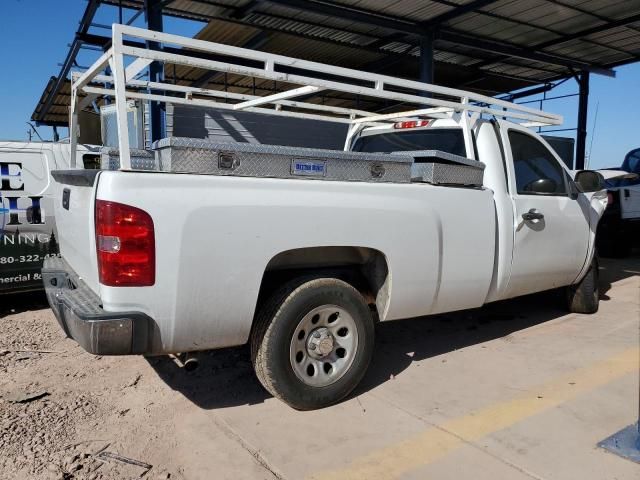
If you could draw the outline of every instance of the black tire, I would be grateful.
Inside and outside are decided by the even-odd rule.
[[[334,278],[306,278],[293,281],[285,285],[271,296],[258,311],[251,337],[251,353],[254,369],[260,382],[272,395],[298,410],[308,410],[321,408],[337,403],[349,394],[358,384],[364,375],[372,357],[374,342],[374,324],[370,310],[361,294],[348,283]],[[334,305],[346,310],[354,321],[358,337],[358,342],[352,362],[339,379],[332,384],[320,387],[307,385],[296,376],[290,358],[290,348],[294,333],[302,318],[313,310],[324,305]]]
[[[591,314],[598,312],[599,302],[599,288],[598,284],[599,278],[599,270],[598,261],[595,255],[594,256],[590,269],[579,283],[566,287],[567,305],[569,311],[573,313]]]

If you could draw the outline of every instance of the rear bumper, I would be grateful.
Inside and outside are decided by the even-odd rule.
[[[48,301],[59,323],[67,335],[72,338],[89,353],[100,355],[120,355],[149,353],[153,320],[142,312],[107,312],[102,308],[100,298],[82,281],[62,258],[47,258],[43,266],[42,275]]]

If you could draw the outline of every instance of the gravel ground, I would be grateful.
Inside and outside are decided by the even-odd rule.
[[[87,354],[71,340],[66,338],[51,312],[46,307],[46,300],[43,294],[23,294],[0,297],[0,479],[99,479],[150,478],[175,479],[183,478],[179,471],[167,470],[158,459],[162,452],[156,452],[153,464],[129,452],[136,443],[135,433],[157,437],[163,424],[161,419],[150,421],[156,414],[154,407],[162,389],[150,374],[146,374],[152,381],[148,382],[143,373],[150,371],[149,362],[140,357],[100,357]],[[157,427],[153,432],[146,432],[152,423]],[[134,449],[136,455],[143,455],[142,451]]]

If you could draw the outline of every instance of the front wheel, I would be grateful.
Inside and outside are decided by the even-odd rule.
[[[598,312],[599,302],[599,288],[598,284],[599,276],[599,267],[595,254],[587,274],[583,277],[581,281],[576,284],[566,287],[567,299],[567,306],[570,312],[577,313],[591,314]]]
[[[353,390],[364,376],[372,355],[374,339],[374,325],[371,313],[361,294],[346,282],[331,277],[307,280],[298,280],[288,284],[270,297],[259,311],[251,338],[252,360],[257,377],[269,392],[295,409],[307,410],[325,407],[341,400]]]

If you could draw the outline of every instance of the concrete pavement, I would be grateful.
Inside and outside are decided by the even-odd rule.
[[[214,454],[208,466],[200,456],[197,468],[184,467],[188,478],[208,478],[213,468],[221,478],[255,478],[257,465],[268,478],[304,479],[414,479],[433,478],[640,479],[640,466],[595,447],[597,442],[636,420],[638,409],[640,297],[640,257],[623,260],[603,260],[601,278],[603,294],[600,311],[594,315],[565,314],[552,295],[544,294],[498,303],[481,310],[381,324],[378,333],[378,344],[373,364],[361,387],[351,399],[333,407],[313,412],[297,412],[264,394],[248,372],[233,379],[220,381],[207,366],[230,352],[214,352],[204,359],[203,369],[189,383],[166,381],[182,393],[177,401],[184,412],[176,443],[189,442],[200,446],[199,455],[216,448],[214,432],[223,431],[226,438],[251,455],[253,462],[239,461],[230,453],[231,470],[220,467]],[[193,382],[208,382],[208,389],[193,388]],[[153,365],[162,376],[166,363]],[[221,381],[222,392],[215,387]]]

